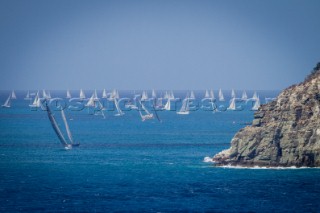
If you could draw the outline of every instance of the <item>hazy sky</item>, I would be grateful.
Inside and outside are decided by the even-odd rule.
[[[239,89],[282,89],[294,83],[301,82],[320,59],[320,0],[299,1],[289,0],[240,0],[196,0],[192,1],[182,0],[149,0],[145,1],[135,0],[86,0],[0,0],[0,89],[100,89],[104,88],[131,89],[204,89],[208,88]]]

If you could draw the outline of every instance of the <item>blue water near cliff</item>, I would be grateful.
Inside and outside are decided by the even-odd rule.
[[[231,139],[235,133],[253,118],[253,112],[249,110],[213,113],[209,111],[199,110],[186,115],[178,115],[174,112],[166,111],[158,112],[162,122],[155,120],[148,120],[142,123],[137,111],[128,111],[123,117],[114,117],[112,112],[106,112],[106,120],[98,115],[89,115],[86,110],[79,112],[66,112],[74,139],[81,143],[80,147],[66,151],[59,142],[51,126],[45,111],[32,111],[28,106],[28,101],[21,100],[26,92],[18,91],[18,100],[13,100],[11,108],[0,108],[0,212],[55,212],[59,211],[80,212],[120,212],[124,211],[145,212],[183,212],[187,211],[202,212],[268,212],[272,211],[283,212],[320,212],[320,169],[242,169],[218,168],[209,163],[203,162],[204,157],[211,156],[224,149],[229,147]],[[274,91],[259,91],[260,97],[273,97],[278,93]],[[0,95],[1,102],[5,101],[9,91],[2,91]],[[64,93],[52,91],[52,96],[65,97]],[[123,96],[130,96],[129,92],[119,92]],[[184,92],[176,92],[177,96],[184,97]],[[61,120],[57,119],[62,126]],[[59,113],[55,112],[57,118]]]

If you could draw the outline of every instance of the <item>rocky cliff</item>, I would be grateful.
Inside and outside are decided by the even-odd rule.
[[[248,126],[240,130],[234,137],[231,142],[231,147],[215,155],[213,158],[217,165],[258,166],[266,166],[272,167],[277,166],[320,167],[320,63],[314,69],[312,74],[306,78],[304,82],[290,87],[281,92],[275,101],[261,106],[254,114],[254,119],[251,126]]]

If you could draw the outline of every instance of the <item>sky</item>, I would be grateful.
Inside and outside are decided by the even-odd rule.
[[[240,0],[123,0],[0,0],[0,90],[69,89],[168,89],[178,90],[187,89],[230,89],[281,90],[295,83],[300,83],[320,59],[320,1],[316,0]]]

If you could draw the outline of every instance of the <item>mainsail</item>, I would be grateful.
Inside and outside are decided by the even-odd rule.
[[[188,94],[184,100],[183,100],[181,108],[177,113],[178,114],[185,115],[189,114],[189,99]]]
[[[80,90],[80,96],[79,94],[80,99],[85,99],[86,97],[84,92],[81,88]]]
[[[225,101],[221,88],[219,91],[219,101]]]
[[[234,89],[232,89],[231,94],[231,98],[236,98],[236,95]]]
[[[107,94],[106,89],[104,89],[102,94],[102,98],[107,98]]]
[[[209,98],[210,96],[208,90],[207,91],[206,89],[204,98]]]
[[[253,107],[251,107],[253,108],[251,109],[255,111],[259,109],[258,108],[260,107],[260,99],[258,95],[257,98]]]
[[[14,89],[11,94],[11,99],[17,99],[16,96]]]
[[[25,100],[31,100],[30,95],[29,89],[26,96],[24,99]]]
[[[233,98],[232,97],[231,102],[228,108],[226,109],[229,110],[236,110],[235,98]]]
[[[67,92],[66,98],[70,99],[72,97],[70,91],[68,89]]]
[[[248,99],[245,89],[242,94],[242,98],[240,99],[244,100],[247,100]]]
[[[5,102],[2,106],[3,107],[7,107],[7,108],[11,107],[11,101],[12,95],[11,93]]]
[[[63,109],[61,109],[61,114],[66,130],[67,134],[71,144],[69,144],[63,135],[49,107],[47,103],[46,104],[46,108],[48,116],[48,117],[53,128],[61,143],[64,147],[69,149],[73,146],[78,146],[81,144],[79,143],[74,143],[71,132],[69,128],[65,114]]]

